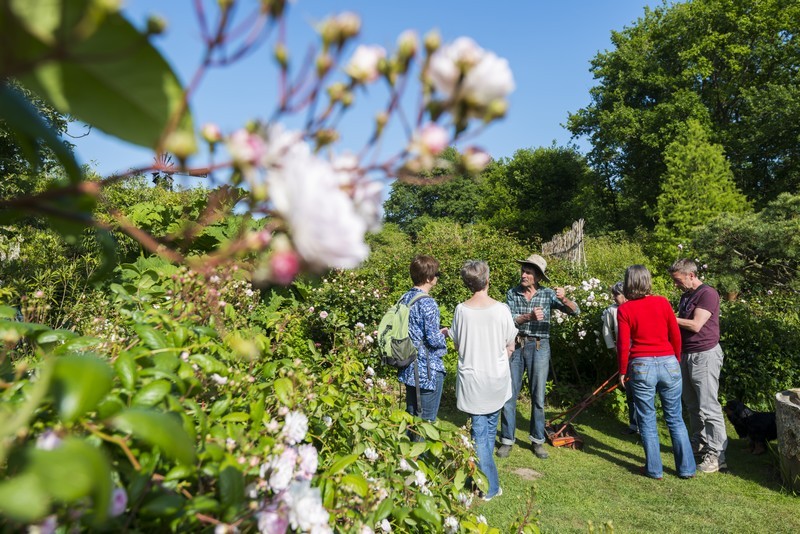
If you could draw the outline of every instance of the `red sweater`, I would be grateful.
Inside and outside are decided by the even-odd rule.
[[[680,361],[681,349],[681,333],[674,313],[668,301],[664,297],[648,295],[646,297],[625,302],[618,308],[618,332],[617,349],[619,370],[620,374],[627,374],[629,358],[669,356],[674,355]]]

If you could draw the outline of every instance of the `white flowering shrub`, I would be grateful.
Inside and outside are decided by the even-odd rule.
[[[237,306],[232,313],[243,316],[217,325],[213,316],[181,313],[182,306],[173,306],[168,289],[177,281],[171,274],[158,274],[159,261],[152,260],[127,273],[125,286],[117,289],[116,300],[107,304],[120,312],[113,319],[127,335],[123,344],[105,344],[103,340],[41,325],[13,320],[11,308],[0,308],[0,338],[4,339],[3,361],[19,365],[32,349],[42,363],[34,367],[21,366],[15,387],[0,392],[2,410],[22,415],[0,424],[1,452],[15,466],[0,482],[0,524],[9,529],[41,528],[133,530],[303,532],[375,532],[440,531],[458,525],[462,532],[485,532],[470,511],[476,484],[486,484],[475,465],[474,451],[464,430],[448,431],[438,425],[412,419],[397,403],[397,386],[365,364],[362,325],[335,332],[336,344],[324,353],[307,340],[309,310],[304,303],[278,297],[248,313],[247,306]],[[409,432],[426,438],[424,442],[411,442]],[[75,483],[75,472],[83,473],[80,485]]]

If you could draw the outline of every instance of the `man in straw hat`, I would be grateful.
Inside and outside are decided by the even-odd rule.
[[[544,411],[545,389],[549,370],[550,354],[549,334],[552,307],[570,315],[580,313],[577,303],[565,297],[565,290],[560,287],[554,289],[540,286],[542,280],[549,281],[546,273],[547,262],[542,256],[534,254],[523,260],[517,260],[521,265],[520,284],[507,291],[507,302],[519,332],[515,349],[509,360],[513,390],[513,394],[503,407],[501,414],[501,444],[496,453],[499,457],[508,457],[515,440],[516,418],[516,401],[522,386],[523,371],[527,373],[532,402],[529,432],[534,454],[541,459],[549,458],[544,446],[545,438],[545,415]]]

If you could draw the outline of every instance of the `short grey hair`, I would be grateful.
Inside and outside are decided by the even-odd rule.
[[[651,275],[648,269],[644,265],[636,264],[627,268],[625,273],[623,293],[627,300],[633,300],[642,298],[650,294],[652,288]]]
[[[693,260],[685,258],[677,260],[673,263],[669,269],[669,273],[672,274],[676,272],[679,272],[688,274],[692,273],[696,275],[698,270],[697,265]]]
[[[487,262],[482,260],[468,260],[463,265],[460,271],[461,276],[464,283],[467,288],[474,293],[486,288],[488,284],[490,270]]]

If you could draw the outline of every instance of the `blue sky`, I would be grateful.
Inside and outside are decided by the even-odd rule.
[[[497,0],[490,2],[471,0],[349,0],[299,0],[290,6],[288,31],[291,56],[299,62],[312,42],[313,24],[329,14],[352,10],[362,17],[362,30],[359,42],[394,48],[397,36],[406,29],[417,29],[421,35],[434,28],[439,30],[445,43],[461,36],[470,36],[481,46],[508,60],[515,76],[516,90],[511,96],[508,117],[491,126],[471,142],[483,147],[495,158],[512,156],[517,149],[571,143],[569,132],[563,128],[567,115],[589,104],[589,90],[594,84],[589,68],[591,59],[599,52],[611,48],[611,32],[630,25],[643,15],[645,6],[659,6],[660,0]],[[209,71],[195,99],[192,108],[196,125],[214,121],[227,133],[241,126],[249,119],[270,117],[275,105],[277,83],[269,45],[232,68]],[[184,82],[192,78],[203,51],[190,0],[127,0],[124,10],[131,21],[141,26],[150,12],[162,15],[168,22],[168,32],[154,41]],[[152,162],[152,153],[116,140],[94,130],[88,136],[73,140],[80,162],[91,164],[102,176]],[[371,118],[386,98],[381,87],[373,87],[367,95],[360,95],[353,112],[341,125],[342,138],[337,148],[359,150],[372,126]],[[404,142],[399,132],[386,138],[382,153],[385,157],[398,151]],[[197,166],[206,162],[201,156],[190,162]],[[582,151],[588,150],[585,140],[577,140]],[[70,132],[79,135],[83,130],[76,124]],[[204,0],[211,9],[217,2]]]

